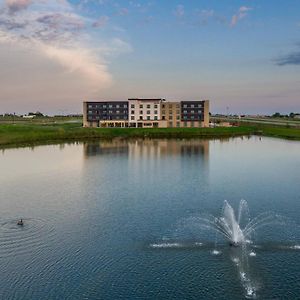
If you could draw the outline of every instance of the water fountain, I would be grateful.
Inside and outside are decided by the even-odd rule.
[[[251,219],[247,202],[246,200],[241,200],[236,214],[231,205],[225,200],[222,209],[220,216],[217,217],[212,215],[200,215],[189,217],[179,224],[177,232],[185,228],[194,229],[195,232],[200,232],[204,229],[212,230],[216,235],[216,237],[222,236],[229,244],[231,246],[229,252],[230,258],[237,269],[240,281],[244,289],[246,298],[253,299],[257,298],[258,285],[255,276],[252,276],[251,267],[249,263],[249,258],[253,259],[256,255],[256,252],[250,248],[255,248],[254,241],[254,233],[260,228],[272,224],[286,224],[286,218],[271,212],[265,212]],[[187,244],[172,241],[149,245],[153,248],[179,248],[179,245],[182,249],[189,244]],[[217,256],[222,254],[217,242],[215,242],[214,247],[211,251],[211,254]],[[202,243],[197,240],[193,245],[202,247]]]
[[[225,199],[221,214],[218,218],[212,215],[193,217],[193,222],[196,222],[200,227],[213,230],[218,233],[222,236],[228,241],[230,246],[238,247],[239,246],[244,246],[250,243],[254,234],[256,230],[264,226],[275,223],[280,224],[284,224],[286,220],[282,216],[269,212],[263,213],[252,219],[250,219],[249,211],[248,206],[246,200],[241,200],[239,206],[237,216],[234,211],[234,209]]]

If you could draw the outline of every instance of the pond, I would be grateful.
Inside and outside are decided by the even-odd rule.
[[[272,138],[243,137],[223,140],[118,140],[43,146],[1,150],[0,160],[0,299],[241,299],[249,297],[261,299],[295,299],[299,297],[300,255],[299,217],[300,211],[300,143]],[[251,251],[246,263],[251,265],[251,282],[256,288],[256,295],[248,295],[235,260],[235,250],[222,237],[201,228],[191,221],[195,215],[210,214],[219,217],[225,199],[236,211],[241,199],[247,200],[251,218],[268,211],[285,216],[289,221],[284,224],[271,224],[257,231],[249,247]],[[16,224],[21,217],[25,223],[22,227]]]

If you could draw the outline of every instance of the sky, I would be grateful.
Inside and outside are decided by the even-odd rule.
[[[247,0],[243,1],[199,0],[182,1],[164,0],[141,1],[107,0],[0,0],[0,113],[25,113],[38,110],[48,114],[82,113],[82,101],[93,100],[124,100],[135,97],[159,97],[172,101],[209,99],[212,113],[260,114],[300,112],[300,0]]]

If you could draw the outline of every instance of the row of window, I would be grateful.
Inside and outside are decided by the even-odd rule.
[[[181,119],[181,116],[180,115],[176,115],[176,119],[179,120]],[[162,116],[162,120],[166,120],[166,116]],[[169,119],[172,119],[174,117],[171,115],[169,115]]]
[[[186,108],[198,108],[196,107],[201,108],[202,106],[202,104],[183,104],[183,107]]]
[[[126,120],[128,119],[127,116],[117,116],[111,117],[113,116],[105,117],[101,117],[100,119],[100,116],[92,116],[94,117],[89,116],[88,118],[89,122],[91,120]]]
[[[176,114],[180,114],[180,110],[178,110],[177,109]],[[165,110],[162,110],[162,114],[165,114],[166,113]],[[171,115],[174,113],[171,111],[169,111],[169,114]]]
[[[115,104],[108,104],[110,105],[104,104],[89,104],[88,107],[90,109],[97,108],[101,108],[99,109],[104,108],[126,108],[128,107],[127,104],[121,104],[123,105]]]
[[[147,109],[148,107],[148,109],[152,107],[150,106],[152,105],[149,104],[145,105]],[[139,108],[144,108],[144,106],[142,103],[141,105],[140,103]],[[135,104],[131,104],[131,108],[135,108]],[[158,104],[154,104],[154,108],[158,108]]]
[[[148,110],[147,109],[146,114],[151,114],[151,112],[152,111]],[[140,109],[139,114],[143,114],[145,113],[141,110]],[[156,114],[157,116],[158,112],[157,109],[156,111],[155,109],[154,114]],[[132,109],[131,114],[135,114],[135,111],[133,110]]]
[[[128,112],[127,110],[123,110],[123,111],[118,110],[112,111],[113,110],[103,111],[96,111],[90,110],[89,109],[88,114],[108,114],[106,113],[111,114],[118,114],[122,113],[123,114],[127,114]]]
[[[148,116],[147,115],[146,120],[151,120],[151,118],[152,117]],[[143,116],[139,116],[139,120],[143,120]],[[135,120],[135,117],[133,116],[131,116],[131,120]],[[158,120],[158,117],[156,116],[154,116],[154,120]]]
[[[197,113],[195,114],[199,113],[197,114],[202,114],[202,111],[200,110],[196,111],[192,110],[188,111],[187,110],[183,110],[183,113],[186,114],[192,114]]]

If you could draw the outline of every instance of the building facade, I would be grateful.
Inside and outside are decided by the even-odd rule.
[[[165,127],[164,122],[161,122],[160,114],[162,101],[163,103],[164,99],[149,99],[131,98],[133,99],[128,99],[129,113],[128,117],[129,127]]]
[[[209,100],[195,101],[183,101],[179,102],[169,101],[165,101],[165,99],[158,98],[150,99],[132,98],[127,101],[101,101],[95,102],[91,101],[83,103],[83,127],[119,127],[146,128],[159,127],[163,128],[170,127],[209,127]]]

